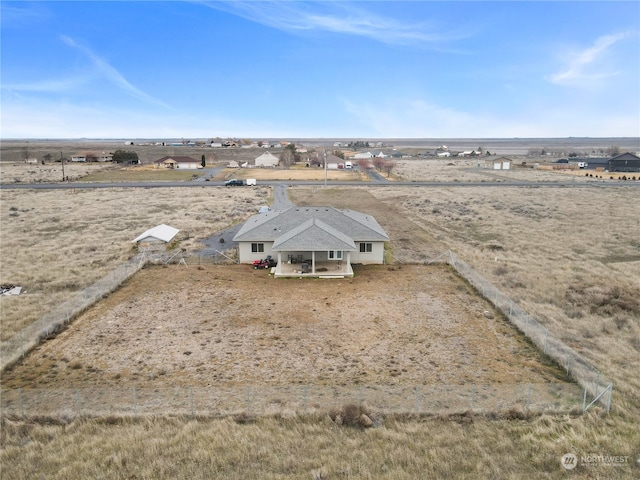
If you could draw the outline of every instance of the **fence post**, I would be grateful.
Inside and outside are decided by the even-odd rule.
[[[309,388],[305,385],[303,388],[303,414],[306,415],[307,413],[307,388]]]
[[[19,400],[20,410],[22,418],[25,418],[24,405],[23,397],[22,392],[22,388],[19,388],[18,391],[19,396]]]
[[[525,317],[526,321],[525,322],[525,335],[526,337],[528,333],[528,329],[529,317],[531,317],[527,314]]]
[[[510,300],[509,313],[509,317],[511,318],[512,316],[513,302],[514,301]]]
[[[570,351],[567,355],[566,367],[566,371],[567,375],[569,375],[570,367],[571,355]]]
[[[133,406],[134,418],[137,418],[137,412],[136,395],[136,391],[135,387],[132,387],[132,392]]]
[[[530,405],[531,386],[531,384],[528,384],[527,395],[527,400],[525,410],[527,412],[529,411]]]
[[[586,401],[587,393],[587,389],[585,386],[584,391],[583,398],[582,413],[584,414],[586,410]],[[597,389],[596,390],[597,392]]]
[[[611,412],[610,411],[612,398],[612,392],[613,384],[611,383],[608,388],[609,388],[609,396],[607,402],[607,413]]]

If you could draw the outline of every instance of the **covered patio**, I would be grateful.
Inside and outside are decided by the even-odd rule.
[[[327,252],[312,252],[294,253],[284,254],[278,251],[277,264],[273,271],[275,277],[311,277],[340,278],[353,276],[353,270],[349,261],[350,255],[347,251],[347,259],[327,259]],[[321,261],[317,258],[323,258]]]
[[[319,277],[354,276],[350,263],[351,252],[357,251],[354,241],[349,237],[318,219],[310,219],[275,240],[272,249],[277,255],[277,265],[274,273],[275,277],[288,276],[296,276]]]

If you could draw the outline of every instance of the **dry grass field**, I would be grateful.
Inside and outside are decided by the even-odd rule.
[[[225,168],[214,178],[217,180],[225,180],[231,178],[245,179],[248,178],[255,178],[259,181],[282,180],[302,181],[306,180],[311,181],[323,181],[325,178],[325,172],[323,168],[301,167],[286,169],[257,168],[247,169],[241,169]],[[368,181],[368,177],[354,170],[327,170],[327,180],[354,181]]]
[[[492,309],[487,301],[480,298],[446,266],[360,267],[355,278],[330,281],[278,280],[247,265],[192,267],[176,266],[146,268],[119,290],[83,315],[55,339],[39,346],[22,362],[3,375],[4,388],[120,388],[215,387],[305,385],[438,385],[544,383],[565,381],[564,372],[545,363],[540,354],[501,317],[486,318],[483,312]],[[165,283],[171,278],[170,292]],[[394,290],[385,288],[393,282]]]
[[[2,340],[6,339],[28,324],[36,320],[53,307],[63,302],[76,292],[90,285],[137,252],[131,241],[144,231],[162,223],[181,229],[179,247],[191,252],[203,247],[199,240],[257,212],[260,206],[269,202],[270,191],[266,188],[248,189],[195,188],[144,189],[0,190],[0,244],[3,259],[0,268],[0,283],[21,285],[25,292],[19,296],[0,296],[0,306],[2,313]]]
[[[428,478],[637,478],[640,454],[640,276],[640,190],[636,187],[604,188],[576,176],[576,187],[425,187],[291,188],[291,199],[298,204],[327,204],[371,213],[389,233],[391,253],[402,261],[421,263],[450,248],[548,326],[558,336],[600,368],[614,383],[612,412],[607,416],[597,409],[586,415],[491,418],[473,414],[445,417],[389,417],[376,429],[340,427],[323,415],[300,418],[161,418],[40,421],[3,418],[0,457],[4,477],[21,479],[148,478],[378,478],[401,479]],[[164,222],[190,232],[185,248],[194,249],[198,239],[254,212],[268,195],[267,189],[193,189],[70,191],[0,191],[1,211],[2,282],[26,283],[27,295],[1,300],[3,331],[23,326],[21,308],[35,318],[50,306],[64,299],[64,294],[85,285],[131,254],[130,240],[145,228]],[[567,472],[560,465],[561,456],[570,451],[579,456],[610,455],[626,457],[620,466],[599,462]],[[518,176],[518,180],[555,181],[557,172],[514,171],[498,173]],[[465,165],[433,178],[465,181],[478,175]],[[235,326],[236,344],[243,345],[239,326]],[[134,281],[145,281],[146,270]],[[55,339],[44,346],[55,349]],[[115,316],[118,307],[104,313]],[[52,368],[45,375],[55,378]],[[393,308],[386,304],[385,316]]]

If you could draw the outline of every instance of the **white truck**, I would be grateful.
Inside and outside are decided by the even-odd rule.
[[[245,180],[245,185],[250,186],[256,186],[257,184],[257,180],[255,179],[251,179],[249,178]]]

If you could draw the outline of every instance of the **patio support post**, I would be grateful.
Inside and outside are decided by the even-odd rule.
[[[278,259],[276,267],[276,273],[281,273],[282,271],[282,252],[279,251],[278,254]]]
[[[312,251],[312,274],[316,275],[315,274],[315,251]]]

